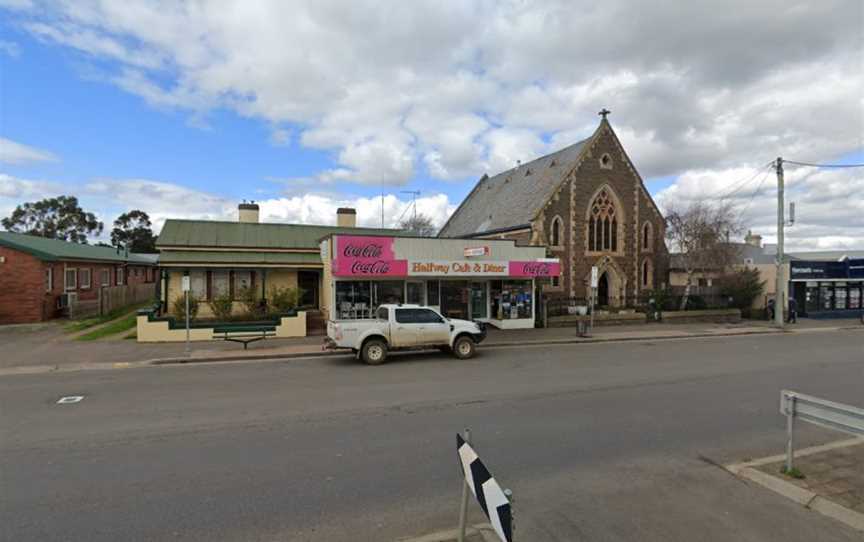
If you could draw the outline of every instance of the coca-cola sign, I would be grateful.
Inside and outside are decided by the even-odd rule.
[[[382,245],[374,242],[365,242],[358,244],[347,244],[342,250],[342,254],[347,258],[361,258],[365,259],[370,258],[380,258],[383,252],[383,248]]]
[[[405,276],[407,272],[407,261],[395,259],[393,245],[395,239],[391,237],[359,236],[337,236],[333,270],[334,276],[363,276],[367,277],[384,276]]]
[[[560,276],[561,270],[559,261],[511,261],[509,267],[509,275],[516,277],[549,277]]]

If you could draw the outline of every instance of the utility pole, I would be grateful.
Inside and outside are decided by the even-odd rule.
[[[384,226],[384,194],[382,190],[381,197],[381,227],[383,230]]]
[[[784,275],[784,229],[785,225],[784,212],[784,183],[783,160],[781,156],[776,159],[776,170],[778,186],[777,207],[777,243],[776,266],[775,303],[774,319],[776,326],[782,328],[784,324],[785,303],[784,294],[786,283]]]

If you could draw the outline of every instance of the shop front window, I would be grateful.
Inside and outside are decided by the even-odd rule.
[[[532,319],[532,305],[533,301],[532,288],[532,282],[528,281],[491,281],[490,286],[490,292],[492,311],[492,317],[500,320],[517,319]]]
[[[427,305],[432,306],[440,306],[440,302],[439,281],[429,280],[426,284]]]
[[[367,281],[337,281],[335,291],[335,307],[339,319],[356,319],[371,318],[373,313],[372,306],[371,283]]]
[[[816,282],[806,282],[805,299],[805,310],[807,313],[814,312],[819,310],[818,285]]]
[[[821,310],[833,310],[833,288],[832,284],[828,283],[820,283],[820,306]]]
[[[486,282],[477,282],[475,283],[471,283],[470,288],[471,312],[471,318],[477,320],[475,319],[487,318],[487,307]]]
[[[862,308],[862,283],[856,283],[858,284],[852,283],[849,288],[849,298],[848,309],[858,309]]]
[[[372,283],[374,295],[374,302],[376,307],[382,304],[397,304],[404,303],[404,281],[376,281]]]
[[[214,298],[226,295],[230,293],[229,275],[229,271],[225,270],[214,270],[211,277],[212,283],[212,294]]]
[[[847,297],[847,288],[846,283],[837,283],[835,286],[835,308],[838,310],[844,310],[848,307],[846,305]]]
[[[407,303],[410,304],[425,305],[425,286],[423,282],[419,281],[409,281],[406,285],[406,293]]]
[[[467,281],[441,281],[440,288],[440,295],[441,311],[447,318],[469,319],[468,306],[469,298],[468,285]]]

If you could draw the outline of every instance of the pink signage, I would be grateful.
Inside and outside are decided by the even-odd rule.
[[[393,249],[394,238],[390,237],[342,236],[336,236],[336,242],[333,272],[335,276],[363,276],[367,277],[384,276],[406,276],[408,267],[407,260],[396,260]]]
[[[509,276],[514,277],[532,277],[530,278],[560,276],[561,270],[561,266],[560,262],[528,261],[509,261]]]

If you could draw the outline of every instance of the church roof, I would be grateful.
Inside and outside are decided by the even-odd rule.
[[[584,147],[591,137],[491,177],[483,176],[472,191],[457,209],[439,233],[439,237],[466,237],[490,232],[527,227],[561,182],[566,174],[578,159]]]

